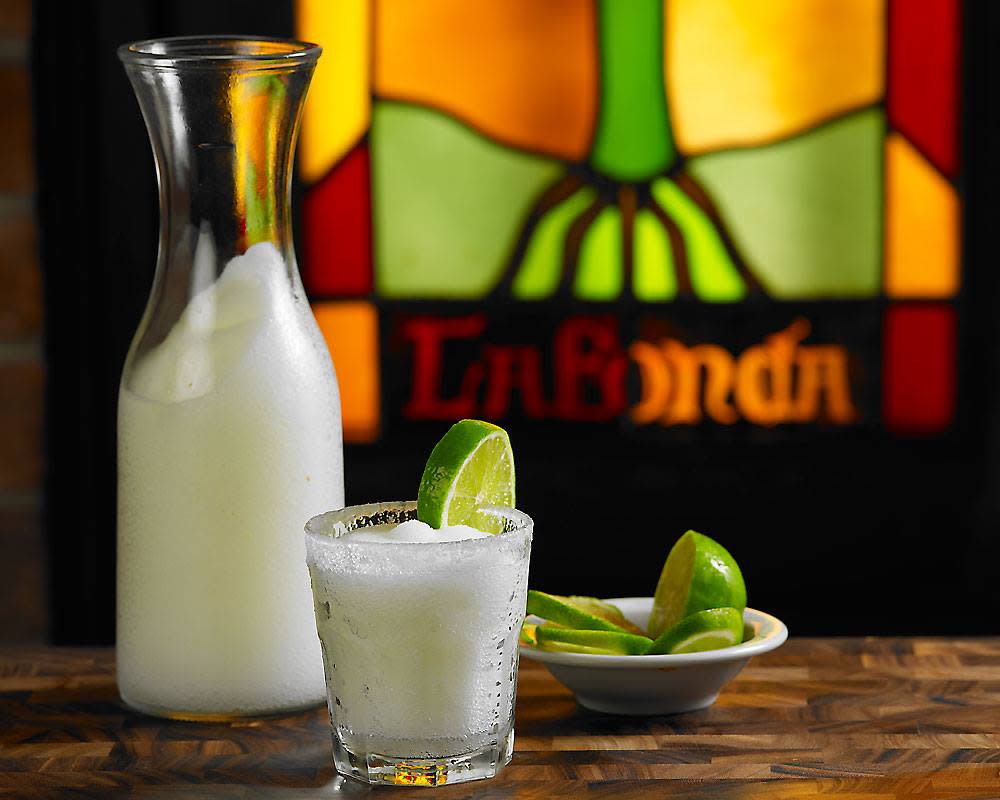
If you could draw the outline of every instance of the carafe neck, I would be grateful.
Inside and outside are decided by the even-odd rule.
[[[167,272],[185,273],[177,279],[190,285],[214,279],[230,260],[261,241],[273,244],[291,270],[295,264],[289,205],[293,150],[302,104],[320,48],[301,43],[267,39],[181,38],[125,45],[120,52],[146,122],[154,154],[159,186],[161,220],[158,280],[168,280]]]

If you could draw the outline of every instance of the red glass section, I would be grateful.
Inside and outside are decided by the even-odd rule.
[[[356,147],[318,183],[307,190],[303,199],[302,216],[304,259],[302,274],[306,289],[312,297],[354,297],[369,295],[373,289],[371,247],[369,156],[367,144],[363,142]]]
[[[958,171],[958,101],[960,58],[960,0],[890,0],[889,12],[888,91],[887,105],[890,124],[902,133],[940,170],[953,178]]]
[[[480,338],[487,327],[487,317],[481,313],[468,316],[445,318],[429,316],[414,317],[402,323],[400,331],[403,338],[412,341],[414,353],[412,395],[403,410],[404,416],[412,420],[420,419],[452,421],[476,415],[476,398],[483,376],[483,366],[477,362],[470,363],[462,378],[460,390],[454,397],[443,397],[442,389],[445,366],[444,346],[446,342],[458,340],[473,341]]]
[[[953,420],[955,408],[956,376],[956,315],[953,307],[943,304],[905,304],[889,307],[885,319],[883,350],[883,416],[886,427],[893,432],[903,434],[933,434],[947,429]]]

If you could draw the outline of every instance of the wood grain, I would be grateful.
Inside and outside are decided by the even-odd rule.
[[[641,719],[605,716],[585,711],[538,663],[522,662],[517,713],[516,751],[512,764],[495,780],[432,790],[440,798],[634,797],[793,798],[837,797],[858,800],[1000,798],[1000,639],[793,639],[780,649],[752,662],[709,710]],[[326,711],[232,724],[194,724],[157,720],[124,710],[116,696],[112,651],[45,648],[0,649],[0,797],[297,798],[368,796],[368,788],[337,778],[332,770]],[[393,789],[393,797],[427,796],[425,790]]]

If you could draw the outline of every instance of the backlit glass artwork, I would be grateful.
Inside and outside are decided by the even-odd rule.
[[[325,46],[307,103],[298,158],[305,191],[302,210],[304,280],[341,377],[347,440],[377,441],[391,425],[471,416],[561,421],[653,431],[698,426],[816,430],[869,424],[899,435],[939,435],[953,423],[956,391],[956,297],[961,288],[958,116],[959,4],[953,0],[720,0],[298,0],[297,35]]]

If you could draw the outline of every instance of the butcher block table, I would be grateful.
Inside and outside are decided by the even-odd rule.
[[[0,797],[301,798],[383,795],[398,798],[682,797],[741,798],[1000,798],[1000,639],[815,639],[797,638],[772,653],[754,660],[709,709],[680,715],[643,718],[612,717],[586,711],[538,664],[525,660],[521,664],[514,760],[496,780],[438,788],[369,788],[334,776],[326,710],[229,724],[194,724],[156,719],[123,709],[116,692],[112,649],[0,648]]]

